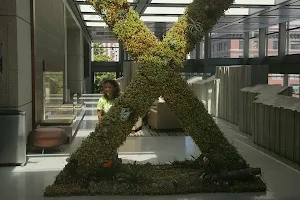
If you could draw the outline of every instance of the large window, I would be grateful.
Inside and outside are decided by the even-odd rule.
[[[227,39],[217,39],[213,38],[212,40],[211,38],[211,57],[214,58],[225,58],[229,56],[230,54],[230,49],[228,49],[228,42],[231,40]]]
[[[238,58],[243,57],[243,48],[240,47],[240,43],[244,41],[243,40],[244,35],[242,34],[212,34],[211,45],[211,57],[214,58]]]
[[[279,24],[268,27],[267,32],[268,35],[274,33],[278,33],[279,31],[279,25],[277,25]]]
[[[283,86],[284,83],[283,80],[284,77],[283,74],[269,74],[268,79],[268,84],[271,85],[279,85]]]
[[[288,31],[287,50],[287,54],[300,54],[300,27],[299,29],[295,29],[291,30]]]
[[[288,82],[289,86],[291,86],[293,90],[293,95],[294,97],[298,97],[299,98],[300,81],[300,77],[299,74],[289,74],[289,78]]]
[[[258,57],[259,55],[259,39],[257,38],[251,38],[249,41],[249,58],[251,58]]]
[[[252,58],[259,57],[259,30],[257,30],[249,32],[249,58]]]
[[[278,56],[278,43],[279,33],[272,33],[268,35],[267,34],[268,39],[267,42],[268,40],[267,46],[268,50],[267,52],[267,56]]]
[[[278,50],[278,41],[272,41],[272,49],[277,50]]]
[[[293,96],[299,98],[300,84],[300,75],[298,74],[289,74],[288,77],[288,85],[292,87],[293,91]],[[271,85],[279,85],[283,86],[284,84],[284,75],[282,74],[269,74],[268,79],[268,84]]]
[[[202,42],[204,41],[200,42],[200,59],[204,59],[204,42]]]
[[[243,58],[244,54],[243,56],[243,45],[244,47],[243,39],[233,39],[230,41],[231,51],[230,58]]]
[[[290,49],[293,50],[300,50],[300,41],[291,41],[290,44]]]
[[[300,54],[300,19],[294,21],[288,22],[287,31],[287,54]]]
[[[243,40],[239,40],[239,49],[242,50],[243,50],[244,46],[244,41]]]
[[[119,61],[119,43],[93,43],[92,50],[92,61]]]

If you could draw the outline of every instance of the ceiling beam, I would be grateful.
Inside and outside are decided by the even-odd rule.
[[[182,3],[177,3],[179,4],[171,3],[148,3],[148,0],[145,0],[146,3],[142,2],[144,0],[141,0],[137,3],[130,3],[130,6],[138,6],[142,5],[144,7],[149,7],[147,6],[156,7],[186,7],[190,4]],[[238,8],[242,7],[249,8],[258,8],[272,6],[274,5],[264,5],[246,4],[233,4],[229,7],[234,8]],[[76,1],[73,3],[80,5],[92,5],[88,2],[86,2]],[[284,0],[280,0],[282,1]]]
[[[88,43],[90,43],[92,40],[91,36],[88,31],[81,14],[76,5],[75,5],[73,0],[64,0],[63,2],[65,3],[66,7],[75,21],[80,27],[82,31],[84,36]]]
[[[231,27],[236,25],[240,23],[244,24],[248,24],[250,23],[245,21],[251,18],[257,18],[261,15],[266,14],[277,9],[284,8],[288,9],[287,5],[297,2],[300,2],[300,0],[274,0],[275,5],[267,4],[269,5],[263,5],[241,4],[234,4],[229,8],[248,8],[248,15],[235,15],[238,13],[228,13],[223,17],[224,19],[233,17],[237,20],[220,21],[225,23],[219,23],[217,27],[213,28],[213,32],[218,32],[218,31],[222,32],[222,30],[226,32],[227,28],[229,32]],[[135,7],[135,11],[141,16],[155,16],[168,17],[166,16],[172,17],[176,16],[177,17],[182,16],[177,14],[143,14],[147,7],[185,7],[189,4],[161,3],[151,3],[151,0],[139,0],[135,3],[130,3],[130,6]],[[98,15],[98,12],[83,12],[80,14],[87,15]],[[263,26],[269,26],[271,22],[267,22],[263,24],[258,22],[250,24],[259,24]],[[78,5],[90,5],[89,3],[85,2],[74,2]],[[89,20],[85,22],[102,22],[104,21],[98,20]],[[281,16],[279,12],[278,16],[274,16],[274,18],[280,18]],[[244,29],[240,31],[252,31],[249,29]],[[243,2],[242,0],[237,2]],[[91,26],[87,29],[92,28]],[[93,28],[98,28],[97,26]],[[148,23],[147,21],[144,23]]]
[[[278,5],[273,6],[268,8],[266,8],[263,10],[256,13],[240,19],[235,21],[231,23],[229,23],[223,26],[213,29],[213,31],[216,31],[221,30],[225,28],[239,23],[243,23],[243,21],[253,17],[258,17],[263,14],[273,11],[286,6],[287,5],[297,2],[299,2],[299,0],[288,0],[290,1],[286,1]]]
[[[144,11],[149,0],[139,0],[137,5],[136,6],[135,10],[138,14],[142,14]]]

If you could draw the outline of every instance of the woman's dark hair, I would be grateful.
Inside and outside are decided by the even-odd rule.
[[[104,90],[105,84],[109,83],[110,84],[113,86],[114,90],[113,95],[112,94],[113,99],[114,99],[120,96],[120,88],[118,83],[114,80],[105,80],[103,84],[103,89],[102,93],[104,94],[104,98],[106,99],[110,98],[105,94]]]

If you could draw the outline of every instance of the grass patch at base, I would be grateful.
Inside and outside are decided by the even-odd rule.
[[[116,169],[107,169],[103,168],[95,169],[94,175],[88,183],[79,183],[75,184],[71,182],[63,185],[55,184],[47,187],[44,194],[46,196],[82,196],[105,195],[169,195],[176,194],[199,193],[224,192],[229,193],[252,192],[262,192],[266,191],[266,186],[259,176],[254,176],[250,179],[242,181],[216,181],[204,180],[200,178],[203,174],[204,168],[193,164],[192,162],[186,163],[175,162],[171,164],[163,164],[157,165],[145,164],[141,165],[137,164],[122,164]]]

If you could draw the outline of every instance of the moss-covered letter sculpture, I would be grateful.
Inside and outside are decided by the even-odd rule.
[[[180,75],[185,57],[194,47],[197,41],[202,38],[204,33],[210,31],[217,21],[235,0],[194,0],[187,8],[185,13],[168,32],[163,41],[159,41],[139,18],[138,13],[131,9],[126,0],[89,0],[100,14],[129,54],[134,58],[138,65],[137,73],[134,79],[126,89],[125,94],[118,98],[115,105],[111,110],[97,126],[95,132],[85,139],[81,146],[70,157],[66,166],[58,175],[53,185],[46,188],[45,195],[77,195],[83,195],[82,188],[88,188],[95,177],[95,173],[105,161],[112,159],[116,150],[123,144],[139,116],[143,116],[158,96],[163,96],[171,110],[178,116],[184,128],[186,134],[191,136],[202,152],[198,160],[203,160],[208,165],[205,169],[205,174],[216,174],[249,168],[247,164],[239,154],[234,146],[229,143],[203,105],[189,89],[187,84]]]

